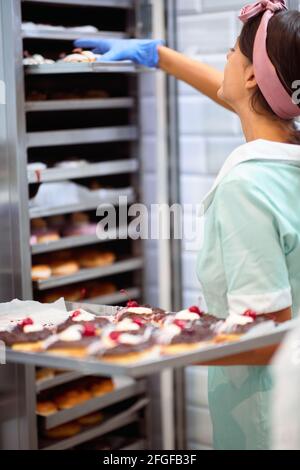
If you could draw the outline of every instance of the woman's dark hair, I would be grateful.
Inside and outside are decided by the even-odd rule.
[[[270,59],[276,69],[279,78],[285,88],[291,97],[295,91],[292,87],[293,82],[300,79],[300,12],[294,11],[280,11],[273,16],[270,21],[268,27],[267,50]],[[239,46],[242,53],[252,62],[255,37],[263,14],[261,14],[247,21],[244,25],[239,38]],[[253,95],[251,103],[252,108],[258,113],[264,112],[271,116],[275,120],[281,120],[273,111],[269,105],[258,87]],[[300,133],[297,129],[294,120],[289,121],[284,121],[290,133],[290,142],[300,144]]]

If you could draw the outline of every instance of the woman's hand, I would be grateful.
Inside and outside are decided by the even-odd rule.
[[[83,39],[75,40],[75,48],[91,49],[96,54],[104,54],[99,61],[112,61],[131,60],[137,64],[149,67],[157,67],[159,61],[158,46],[164,43],[162,40],[150,40],[130,39],[126,40],[116,39]]]

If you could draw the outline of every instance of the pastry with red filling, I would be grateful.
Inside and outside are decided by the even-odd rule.
[[[231,314],[224,320],[219,321],[214,327],[214,330],[216,334],[215,341],[216,342],[236,341],[240,339],[240,337],[249,331],[254,327],[267,321],[272,321],[269,315],[259,315],[252,310],[247,310],[243,315]]]
[[[50,337],[53,333],[53,329],[45,327],[41,324],[34,323],[34,321],[30,318],[26,318],[20,322],[9,331],[0,331],[0,340],[4,342],[8,348],[9,347],[15,350],[24,351],[35,352],[43,350],[43,341]]]
[[[88,322],[86,325],[77,324],[70,326],[57,335],[45,345],[48,353],[63,356],[80,357],[84,357],[88,355],[91,347],[99,340],[97,333],[97,326]]]
[[[104,316],[98,316],[92,313],[86,311],[82,309],[78,309],[70,313],[69,318],[65,322],[61,324],[57,327],[57,331],[60,332],[73,325],[84,325],[91,324],[96,326],[97,334],[100,334],[103,328],[111,324],[111,318]]]
[[[140,319],[142,321],[146,323],[158,323],[162,322],[164,318],[168,315],[166,311],[158,308],[153,308],[147,305],[145,306],[141,306],[135,301],[129,301],[126,307],[120,309],[116,315],[116,319],[118,322],[123,320],[127,318],[134,320]]]
[[[178,354],[199,348],[206,345],[211,344],[215,334],[209,326],[202,323],[201,321],[195,322],[180,320],[175,320],[171,323],[167,323],[163,326],[158,335],[158,340],[161,345],[161,350],[162,354]]]
[[[103,350],[102,348],[100,359],[104,361],[109,362],[124,364],[135,362],[146,358],[157,350],[157,346],[154,337],[152,333],[152,329],[148,329],[142,334],[132,334],[132,332],[111,331],[102,338]]]

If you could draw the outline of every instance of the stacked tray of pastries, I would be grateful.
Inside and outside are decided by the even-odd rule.
[[[129,301],[126,307],[115,308],[115,313],[111,315],[97,315],[86,309],[81,308],[70,312],[68,318],[56,326],[35,323],[31,318],[25,318],[5,331],[0,331],[0,339],[9,347],[15,350],[27,352],[42,352],[48,355],[77,358],[85,358],[92,357],[107,363],[130,364],[149,358],[156,358],[179,354],[199,349],[208,345],[237,341],[253,327],[270,320],[270,316],[257,314],[249,309],[242,315],[231,315],[224,320],[202,312],[196,305],[176,313],[171,313],[161,309],[148,306],[140,305],[134,301]]]

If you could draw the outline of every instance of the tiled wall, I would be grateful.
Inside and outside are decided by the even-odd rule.
[[[223,109],[193,89],[182,83],[179,88],[180,162],[182,202],[197,204],[210,188],[218,171],[226,158],[232,150],[243,142],[239,120],[234,114]],[[210,64],[222,70],[226,59],[226,52],[235,42],[240,26],[237,16],[237,11],[246,3],[239,0],[178,0],[178,38],[180,51],[195,58]],[[208,408],[207,385],[207,369],[199,367],[188,368],[186,373],[187,421],[187,440],[189,449],[212,449],[212,428]],[[197,250],[188,252],[183,250],[182,254],[183,276],[183,297],[185,306],[197,303],[199,295],[199,285],[195,271],[196,265]],[[187,214],[187,220],[192,215]],[[185,223],[192,223],[189,219]]]

